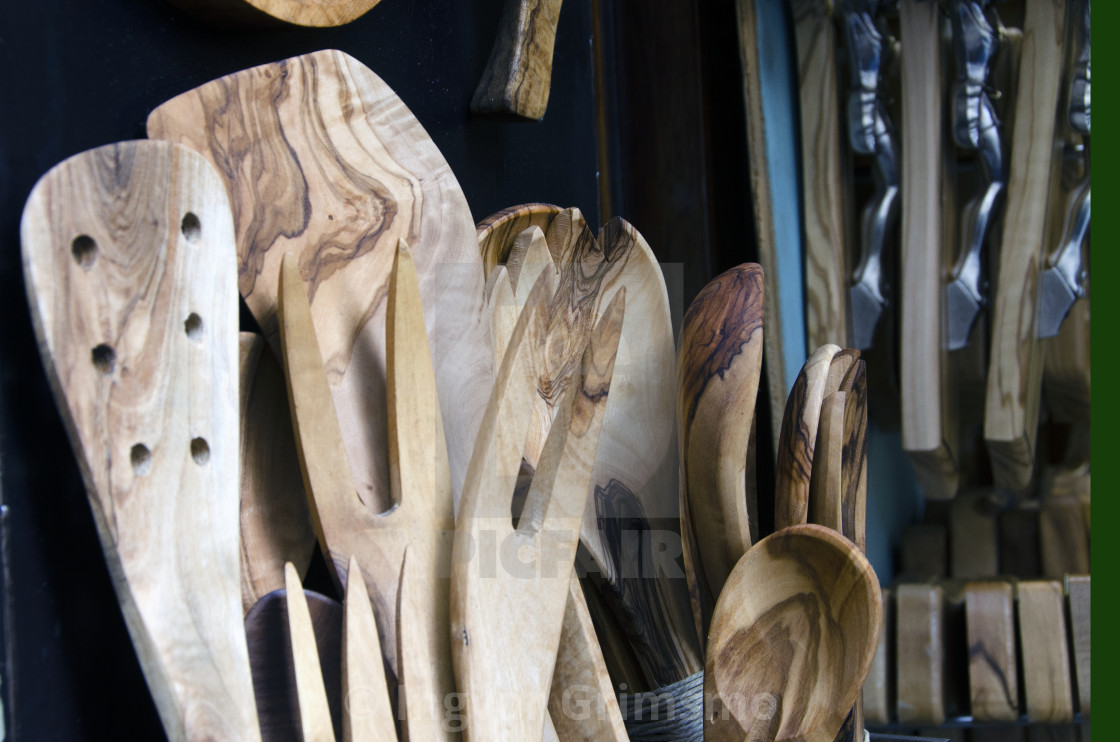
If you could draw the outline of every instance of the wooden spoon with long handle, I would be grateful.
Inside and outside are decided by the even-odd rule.
[[[208,157],[222,175],[233,204],[238,248],[238,287],[274,352],[280,357],[279,325],[276,314],[281,256],[293,253],[307,292],[357,497],[376,512],[386,512],[395,502],[391,496],[387,413],[385,320],[389,275],[399,239],[404,239],[414,255],[444,426],[453,497],[456,502],[492,381],[492,355],[483,292],[483,276],[469,206],[449,166],[424,129],[397,95],[366,66],[338,50],[325,50],[231,74],[162,103],[148,116],[148,136],[180,142]],[[346,560],[340,563],[339,586],[344,583]],[[390,636],[387,652],[395,655]]]
[[[51,169],[32,189],[21,222],[22,257],[29,304],[43,362],[85,482],[95,522],[124,618],[169,739],[260,739],[241,610],[238,551],[237,310],[234,235],[228,200],[217,173],[195,152],[163,142],[136,141],[109,145],[74,156]]]
[[[363,571],[374,607],[383,655],[402,683],[409,676],[409,711],[419,710],[425,721],[442,719],[444,700],[454,689],[448,631],[448,597],[453,517],[444,440],[431,363],[422,316],[417,278],[410,250],[400,244],[390,280],[388,321],[388,390],[392,483],[399,505],[387,514],[375,513],[359,500],[352,482],[303,285],[294,255],[286,255],[282,265],[280,307],[286,374],[305,485],[312,498],[311,509],[323,553],[338,575],[347,575],[352,556]],[[412,627],[420,636],[403,656],[399,650],[398,595],[406,548],[413,564],[412,599],[422,604]],[[427,672],[410,671],[398,663],[401,656]],[[432,682],[428,688],[420,684],[425,678]],[[444,728],[445,739],[455,736]]]
[[[705,704],[704,740],[711,742],[752,739],[793,739],[830,742],[842,726],[868,672],[876,650],[882,615],[882,599],[877,577],[861,550],[834,530],[815,525],[800,525],[781,530],[761,540],[740,559],[728,578],[713,615],[704,680]]]
[[[509,505],[529,423],[529,410],[534,394],[526,330],[535,315],[546,310],[545,280],[542,276],[532,291],[505,353],[473,456],[456,528],[451,589],[452,618],[451,631],[458,691],[466,695],[466,740],[509,740],[513,742],[536,742],[541,739],[576,547],[623,320],[624,291],[607,308],[588,341],[579,372],[565,396],[547,440],[516,530],[512,524]]]

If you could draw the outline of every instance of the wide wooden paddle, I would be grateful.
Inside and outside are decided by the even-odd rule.
[[[352,477],[360,499],[378,513],[391,507],[385,372],[385,318],[389,274],[398,241],[404,239],[414,254],[444,425],[454,500],[458,495],[492,381],[492,357],[483,294],[483,278],[470,210],[450,168],[416,118],[380,78],[355,59],[339,51],[325,50],[235,73],[178,96],[156,108],[148,118],[148,136],[182,143],[210,158],[221,174],[233,202],[238,251],[238,288],[278,358],[281,352],[276,312],[281,258],[293,253],[307,291]]]
[[[526,120],[538,120],[544,117],[549,98],[554,45],[562,0],[506,0],[489,60],[471,102],[471,110],[476,113],[497,115]]]
[[[620,291],[605,311],[586,345],[577,375],[568,389],[549,434],[517,527],[513,527],[510,513],[512,493],[529,423],[529,408],[534,395],[527,328],[536,315],[545,311],[545,284],[543,275],[534,287],[512,335],[495,384],[472,459],[456,526],[451,585],[451,632],[457,687],[465,699],[467,740],[501,740],[535,742],[541,738],[580,527],[622,327],[625,291]]]
[[[280,307],[285,366],[301,465],[320,545],[339,582],[346,582],[352,556],[363,572],[374,608],[383,656],[408,692],[412,725],[426,724],[444,717],[444,700],[454,689],[447,629],[449,618],[448,598],[453,517],[443,432],[421,307],[417,278],[410,250],[400,244],[390,279],[387,322],[390,467],[397,506],[387,514],[374,511],[358,498],[350,473],[303,284],[294,254],[285,256],[282,266]],[[399,588],[407,548],[412,568],[410,599],[418,605],[400,608]],[[404,652],[398,613],[414,616],[410,629],[419,635]],[[454,737],[444,726],[444,737]]]
[[[22,215],[21,236],[25,286],[43,363],[81,471],[102,546],[125,621],[169,739],[260,739],[242,618],[238,552],[238,349],[234,235],[228,200],[217,172],[195,152],[163,142],[138,141],[109,145],[74,156],[51,169],[33,188]]]
[[[677,413],[681,479],[681,510],[687,509],[692,532],[685,531],[686,550],[700,559],[690,578],[700,581],[693,593],[701,597],[700,616],[708,616],[730,572],[752,544],[752,531],[757,535],[757,497],[754,471],[745,471],[762,364],[763,340],[764,275],[760,265],[747,262],[716,277],[697,294],[683,318],[677,369]],[[688,546],[688,538],[695,538],[695,550]],[[701,624],[703,637],[708,625]]]
[[[242,332],[239,341],[240,476],[241,548],[241,586],[243,610],[247,613],[261,597],[284,586],[284,564],[291,561],[300,575],[306,574],[316,542],[300,473],[288,405],[283,368],[268,349],[261,334]]]
[[[816,525],[798,525],[779,531],[761,540],[742,557],[729,576],[713,614],[704,679],[705,705],[704,739],[709,742],[752,739],[790,739],[832,741],[857,697],[876,650],[882,619],[882,597],[875,572],[858,548],[835,531]]]
[[[311,3],[304,0],[171,0],[172,3],[210,22],[238,25],[278,25],[282,23],[313,27],[330,27],[343,25],[356,19],[376,5],[381,0],[317,0]]]

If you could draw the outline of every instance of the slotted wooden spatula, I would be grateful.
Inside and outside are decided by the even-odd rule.
[[[98,532],[124,617],[166,732],[171,740],[260,739],[242,617],[238,549],[238,318],[233,227],[227,197],[217,173],[196,153],[165,142],[138,141],[109,145],[74,156],[53,168],[33,187],[20,224],[24,271],[29,303],[44,365],[83,475]]]

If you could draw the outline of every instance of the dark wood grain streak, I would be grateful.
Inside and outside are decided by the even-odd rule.
[[[867,438],[867,382],[866,363],[861,359],[851,368],[840,386],[840,390],[847,393],[844,414],[844,441],[842,451],[842,477],[843,481],[841,497],[842,533],[856,544],[862,551],[866,551],[866,488],[868,443]]]
[[[969,667],[970,705],[972,716],[978,721],[1017,721],[1019,714],[1019,699],[1015,636],[1013,591],[1010,583],[1004,582],[970,583],[966,588],[966,616],[969,652]]]

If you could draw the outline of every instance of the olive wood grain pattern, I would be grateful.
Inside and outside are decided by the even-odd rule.
[[[346,583],[351,556],[360,564],[373,606],[383,655],[398,679],[402,678],[400,659],[431,669],[431,687],[420,688],[415,676],[409,689],[414,703],[427,703],[427,718],[441,718],[445,697],[454,690],[448,634],[448,579],[454,518],[442,428],[412,252],[400,244],[390,278],[387,316],[389,429],[391,482],[398,505],[388,513],[375,512],[359,499],[350,475],[325,371],[295,255],[286,255],[282,264],[280,310],[285,366],[302,471],[321,548],[337,584]],[[408,653],[399,652],[398,595],[406,548],[414,564],[413,599],[424,607],[415,610],[415,629],[420,635]],[[443,731],[444,738],[453,738],[451,731]]]
[[[1080,501],[1076,497],[1064,496],[1050,496],[1042,499],[1039,515],[1039,536],[1042,576],[1051,579],[1061,579],[1067,574],[1086,574],[1090,572],[1090,556],[1089,529],[1084,519]]]
[[[936,584],[896,584],[897,636],[896,660],[897,682],[897,718],[900,723],[939,725],[945,721],[945,679],[944,604],[942,589]]]
[[[806,309],[806,330],[809,348],[819,348],[828,344],[849,345],[847,286],[849,252],[845,245],[850,233],[846,220],[843,162],[836,36],[829,3],[824,0],[793,0],[792,6],[797,54],[800,101],[802,191],[805,227],[804,233]],[[796,394],[796,384],[789,396]]]
[[[943,318],[944,245],[952,240],[953,231],[946,228],[942,194],[945,152],[952,151],[944,131],[944,95],[941,33],[942,13],[939,4],[914,0],[901,0],[899,7],[900,36],[904,51],[901,67],[902,191],[900,246],[900,412],[903,449],[908,452],[924,496],[935,500],[954,497],[959,485],[955,401],[951,387]]]
[[[566,210],[556,205],[541,203],[529,203],[506,208],[487,217],[476,225],[476,237],[482,256],[484,274],[488,278],[497,266],[506,262],[509,252],[517,237],[531,226],[536,226],[548,233],[551,222]],[[554,260],[558,261],[559,255],[553,252]]]
[[[27,298],[43,364],[82,475],[102,549],[127,626],[166,733],[170,739],[260,739],[242,619],[238,549],[238,349],[234,235],[227,194],[210,164],[189,150],[162,142],[135,141],[110,145],[75,155],[52,168],[34,186],[23,211],[20,232]]]
[[[811,477],[808,513],[809,522],[816,523],[842,533],[842,502],[844,483],[842,459],[845,434],[844,423],[848,393],[837,391],[825,397],[821,409],[821,416],[818,426],[813,468]]]
[[[1019,645],[1025,648],[1022,657],[1022,670],[1027,717],[1033,722],[1058,723],[1072,722],[1074,717],[1072,680],[1064,604],[1064,591],[1061,583],[1049,581],[1025,581],[1017,584]]]
[[[468,204],[446,161],[411,112],[385,83],[357,60],[339,51],[325,50],[235,73],[206,84],[159,105],[147,119],[148,137],[176,141],[204,154],[221,173],[233,205],[238,251],[238,288],[276,355],[280,357],[279,325],[276,314],[281,256],[295,254],[308,295],[353,480],[362,501],[381,513],[393,505],[389,481],[385,324],[389,275],[398,241],[404,238],[415,256],[444,424],[454,501],[458,496],[492,379],[492,355],[483,294],[483,277]]]
[[[894,715],[894,655],[895,611],[892,588],[883,588],[882,592],[883,620],[875,655],[863,687],[862,699],[865,722],[874,725],[884,726],[890,723]]]
[[[1019,699],[1014,612],[1014,590],[1009,582],[978,582],[965,586],[967,636],[969,661],[968,668],[970,707],[973,719],[982,722],[1016,722],[1019,716]]]
[[[846,395],[844,411],[843,430],[844,434],[841,458],[842,479],[841,500],[841,532],[858,546],[862,552],[866,552],[866,510],[868,454],[867,428],[868,420],[868,396],[866,363],[860,360],[849,370],[838,390]]]
[[[785,407],[779,439],[775,480],[775,530],[808,522],[808,508],[815,447],[822,403],[826,392],[826,383],[832,359],[841,349],[835,344],[825,344],[817,348],[804,364],[791,390]]]
[[[375,619],[362,572],[355,558],[351,557],[347,574],[345,599],[343,607],[341,659],[341,696],[343,700],[342,735],[344,742],[396,742],[396,733]]]
[[[169,0],[175,5],[209,22],[232,25],[269,26],[283,23],[309,27],[334,27],[346,24],[356,19],[377,5],[380,0],[317,0],[311,3],[304,0]]]
[[[461,509],[456,525],[452,565],[450,629],[458,691],[465,695],[465,740],[540,740],[581,523],[623,321],[626,290],[619,291],[589,336],[579,370],[560,405],[534,477],[518,526],[512,527],[510,503],[528,425],[530,403],[534,394],[527,329],[535,314],[545,311],[545,287],[543,275],[535,286],[513,332],[489,402],[468,473]],[[517,556],[495,564],[496,551]],[[516,658],[510,656],[511,638],[515,641]],[[550,553],[541,552],[547,538]]]
[[[1066,589],[1071,627],[1073,656],[1078,704],[1078,709],[1083,718],[1088,719],[1091,714],[1091,579],[1089,575],[1071,575],[1066,578]]]
[[[239,341],[240,462],[241,591],[243,611],[247,612],[261,597],[284,586],[284,563],[291,562],[301,576],[306,573],[316,542],[298,464],[282,367],[268,349],[261,334],[242,332]]]
[[[568,600],[564,610],[563,624],[548,702],[549,715],[562,742],[588,741],[625,742],[629,740],[615,693],[595,631],[584,594],[577,578],[573,575],[569,581]]]
[[[528,120],[538,120],[544,117],[548,104],[556,29],[563,0],[506,0],[489,60],[471,101],[471,110],[476,113],[497,115]]]
[[[304,742],[334,742],[335,736],[320,663],[314,630],[309,609],[297,571],[291,563],[287,563],[284,568],[290,652],[295,676],[301,733]]]
[[[999,270],[994,289],[991,353],[983,434],[992,460],[992,473],[997,485],[1014,491],[1028,488],[1033,474],[1039,412],[1043,361],[1040,343],[1036,336],[1040,263],[1043,258],[1048,194],[1059,169],[1054,167],[1058,147],[1055,141],[1055,121],[1061,81],[1066,14],[1064,4],[1048,0],[1026,0],[1021,60],[1012,135],[1004,230],[999,250]]]
[[[282,588],[261,598],[245,616],[245,628],[252,670],[253,686],[260,722],[261,736],[267,742],[302,742],[295,673],[290,645],[286,589]],[[344,725],[341,663],[343,635],[343,605],[333,599],[309,590],[303,590],[303,597],[309,610],[326,694],[335,731],[342,730]]]
[[[704,739],[709,742],[751,739],[831,740],[841,728],[869,670],[876,650],[882,619],[882,601],[877,576],[856,546],[833,530],[814,525],[792,526],[762,539],[742,557],[729,576],[713,615],[704,679],[705,707]]]
[[[758,390],[763,350],[763,270],[759,265],[747,262],[716,277],[699,292],[683,317],[677,368],[677,419],[681,456],[682,508],[687,505],[698,548],[705,588],[713,600],[719,595],[727,576],[751,545],[751,520],[757,522],[757,502],[753,513],[748,505],[755,487],[754,472],[746,472],[747,453]]]

